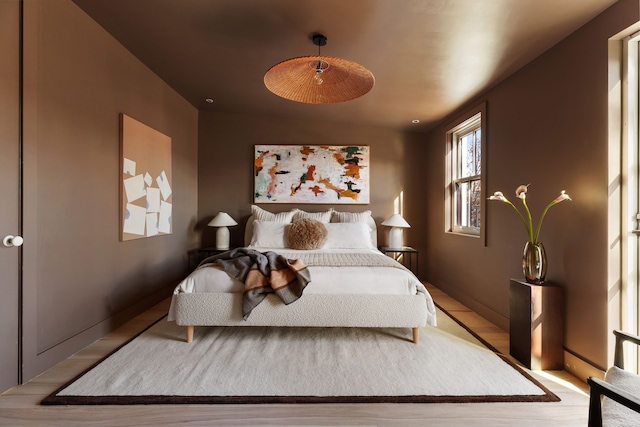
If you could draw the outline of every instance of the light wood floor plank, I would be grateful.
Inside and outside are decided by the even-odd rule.
[[[0,395],[0,426],[74,427],[127,426],[316,426],[377,426],[382,427],[463,426],[584,427],[587,421],[588,389],[584,383],[564,371],[531,372],[532,376],[561,398],[562,402],[546,403],[403,404],[330,404],[294,405],[181,405],[88,406],[48,407],[38,405],[42,399],[156,320],[168,310],[169,300],[166,300],[26,384],[14,388]],[[510,347],[508,334],[433,286],[426,284],[438,305],[463,320],[467,326],[507,356]]]

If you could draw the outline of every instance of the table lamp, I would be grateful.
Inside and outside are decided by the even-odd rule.
[[[231,216],[224,212],[220,212],[206,225],[213,227],[218,227],[216,234],[216,249],[220,249],[224,250],[229,249],[229,236],[230,236],[228,227],[237,225],[237,223]]]
[[[391,227],[389,233],[389,237],[388,244],[390,248],[398,249],[403,247],[403,228],[409,228],[410,226],[404,218],[399,214],[393,214],[387,219],[382,223],[382,225]]]

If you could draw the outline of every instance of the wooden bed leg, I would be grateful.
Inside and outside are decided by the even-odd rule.
[[[416,345],[417,344],[419,343],[420,329],[421,328],[412,328],[413,337],[413,341]]]
[[[193,339],[194,331],[194,326],[192,325],[188,326],[186,326],[186,341],[187,343],[191,343]]]

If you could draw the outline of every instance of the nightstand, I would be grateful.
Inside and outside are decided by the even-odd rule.
[[[191,271],[197,267],[201,261],[208,257],[226,252],[234,248],[226,249],[218,249],[214,246],[209,246],[188,251],[188,256],[189,270]]]
[[[209,246],[211,247],[206,247],[197,249],[198,253],[200,254],[204,257],[208,257],[210,256],[220,254],[231,250],[234,248],[222,249],[218,249],[214,246]]]
[[[418,277],[419,265],[418,255],[419,251],[411,247],[405,246],[398,248],[393,248],[382,246],[378,248],[384,254],[389,256],[402,264],[409,269]]]

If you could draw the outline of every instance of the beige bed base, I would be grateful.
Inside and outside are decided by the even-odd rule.
[[[192,342],[195,326],[270,326],[293,327],[375,327],[412,328],[412,341],[417,344],[419,340],[419,329],[427,324],[427,305],[424,295],[350,295],[308,294],[289,305],[285,305],[273,294],[268,295],[266,299],[252,311],[247,321],[242,321],[241,306],[242,293],[180,293],[175,296],[175,318],[178,325],[186,327],[186,342]]]

